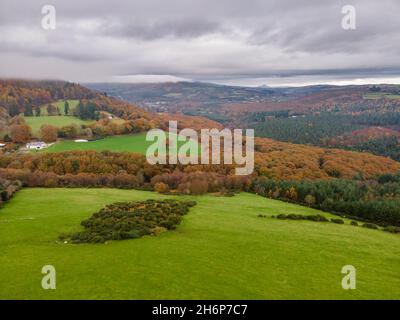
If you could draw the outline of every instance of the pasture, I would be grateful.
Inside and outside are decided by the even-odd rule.
[[[146,141],[146,133],[139,133],[141,134],[127,135],[109,136],[99,140],[96,140],[83,143],[78,143],[71,140],[66,140],[60,141],[56,143],[47,149],[44,150],[47,152],[59,152],[75,150],[89,150],[94,151],[131,152],[140,153],[145,154],[147,149],[150,145],[154,143],[153,141]],[[183,142],[178,142],[178,147],[182,146]],[[191,143],[197,144],[197,142],[191,141]]]
[[[0,211],[0,299],[384,299],[400,299],[400,236],[345,224],[322,223],[273,219],[271,215],[284,213],[332,215],[308,208],[244,193],[231,197],[220,197],[212,195],[196,196],[182,196],[177,199],[195,199],[198,204],[190,210],[176,230],[132,240],[114,241],[104,244],[65,244],[58,241],[59,233],[81,230],[80,222],[105,205],[117,201],[137,200],[168,197],[151,192],[131,190],[105,189],[61,189],[28,188],[20,191]],[[341,286],[341,268],[349,263],[357,268],[357,289],[344,291]],[[57,289],[45,290],[41,288],[42,266],[51,264],[57,269]],[[266,218],[259,218],[257,214],[264,214]]]

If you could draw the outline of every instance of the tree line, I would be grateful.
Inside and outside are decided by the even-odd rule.
[[[349,180],[335,179],[327,181],[276,181],[262,177],[258,177],[252,181],[251,190],[256,193],[270,198],[283,200],[301,204],[348,217],[376,223],[383,226],[400,226],[400,173],[396,175],[385,175],[381,176],[376,179],[362,180]]]
[[[131,153],[96,152],[92,151],[71,151],[59,153],[27,154],[17,156],[9,155],[0,155],[0,177],[9,180],[19,180],[24,186],[35,187],[102,187],[137,188],[167,193],[190,194],[202,194],[212,192],[223,194],[229,194],[239,191],[253,192],[263,196],[297,203],[310,206],[338,214],[344,214],[383,225],[389,225],[400,226],[400,175],[392,174],[381,175],[377,178],[370,177],[365,178],[361,173],[352,179],[308,180],[302,179],[295,181],[273,179],[263,175],[263,171],[260,167],[250,176],[234,176],[234,165],[149,165],[144,155]]]

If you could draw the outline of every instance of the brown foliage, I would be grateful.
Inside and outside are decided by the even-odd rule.
[[[51,125],[42,125],[40,129],[40,136],[43,141],[47,143],[56,141],[58,137],[58,128]]]
[[[260,175],[279,180],[313,180],[337,178],[353,179],[356,175],[361,174],[366,178],[381,174],[397,172],[400,168],[400,164],[394,160],[365,153],[347,151],[335,149],[327,149],[275,141],[267,138],[256,138],[255,142],[258,151],[255,155],[255,161],[256,171]]]
[[[10,136],[12,141],[16,143],[24,143],[29,141],[31,137],[31,129],[28,125],[24,124],[15,124],[10,127]]]
[[[154,184],[154,190],[159,193],[165,193],[169,191],[169,186],[166,184],[162,182],[158,182]]]

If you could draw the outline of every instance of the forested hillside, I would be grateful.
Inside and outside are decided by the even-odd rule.
[[[1,82],[1,94],[3,106],[2,118],[5,124],[18,133],[18,137],[22,143],[24,138],[29,139],[29,127],[25,138],[21,136],[27,126],[20,116],[13,117],[8,112],[17,106],[18,111],[26,114],[30,107],[34,110],[47,103],[53,103],[57,99],[76,99],[68,101],[80,101],[73,111],[76,116],[86,119],[90,119],[92,115],[97,117],[92,123],[84,124],[79,128],[68,126],[56,130],[55,138],[75,139],[81,136],[88,137],[99,137],[107,135],[135,133],[158,127],[163,129],[167,128],[168,120],[177,120],[180,128],[191,127],[197,130],[204,128],[222,128],[221,124],[202,117],[179,114],[157,113],[145,110],[129,103],[108,96],[104,92],[93,91],[77,84],[59,81],[31,81],[5,80]],[[333,150],[279,142],[273,140],[258,138],[256,142],[255,170],[260,175],[280,180],[294,179],[298,180],[307,179],[314,180],[319,179],[342,178],[350,179],[357,175],[368,177],[375,175],[396,172],[399,168],[399,164],[391,160],[366,154],[337,150]],[[350,115],[342,114],[333,119],[331,115],[310,115],[320,119],[311,125],[307,117],[289,118],[287,111],[280,111],[270,119],[262,117],[268,124],[271,120],[277,126],[272,126],[271,133],[282,138],[286,132],[294,135],[293,138],[289,135],[286,140],[294,140],[299,143],[316,143],[319,137],[335,136],[353,126],[362,127],[366,121],[376,121],[397,122],[396,114],[383,113],[384,117],[376,117],[372,114],[359,114],[349,120]],[[26,163],[17,165],[19,156],[7,155],[5,159],[16,159],[12,161],[3,162],[2,168],[26,169]],[[39,157],[57,157],[41,154],[35,162],[48,163]],[[292,121],[296,121],[295,126],[287,125]],[[330,123],[333,133],[327,129]],[[77,156],[76,162],[84,161]],[[100,170],[99,173],[112,173],[108,171],[104,172]],[[323,93],[311,93],[319,96]],[[111,121],[107,115],[113,115]]]
[[[281,141],[325,147],[333,147],[373,153],[399,160],[400,146],[399,141],[392,138],[397,135],[385,136],[365,135],[368,139],[350,144],[347,142],[356,140],[359,130],[373,131],[375,126],[400,133],[400,87],[396,85],[382,85],[338,86],[320,85],[305,87],[271,88],[262,86],[254,88],[226,86],[204,83],[180,82],[176,83],[146,84],[90,84],[89,86],[130,102],[136,102],[148,110],[167,112],[181,112],[187,115],[206,117],[219,122],[227,127],[255,128],[257,136],[270,138]]]
[[[136,133],[146,131],[153,128],[167,129],[169,120],[179,120],[179,126],[192,127],[196,129],[205,128],[218,128],[222,126],[214,121],[198,116],[188,116],[181,114],[160,114],[147,111],[134,105],[108,96],[104,93],[88,89],[78,84],[59,81],[0,80],[0,140],[14,143],[6,146],[8,151],[18,148],[16,145],[25,143],[34,138],[39,138],[48,142],[54,142],[59,138],[74,139],[79,138],[92,139],[112,135]],[[38,123],[38,128],[33,128],[29,125]],[[56,123],[62,124],[56,127]]]

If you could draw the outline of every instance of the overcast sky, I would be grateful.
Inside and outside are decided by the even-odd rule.
[[[0,77],[9,77],[61,79],[82,82],[124,81],[200,80],[242,85],[276,85],[326,83],[345,84],[349,83],[384,82],[400,83],[400,0],[394,0],[216,0],[86,0],[74,1],[0,0]],[[46,4],[54,5],[56,12],[56,30],[46,30],[42,28],[42,7]],[[356,8],[356,30],[346,30],[342,28],[342,7],[349,4]]]

